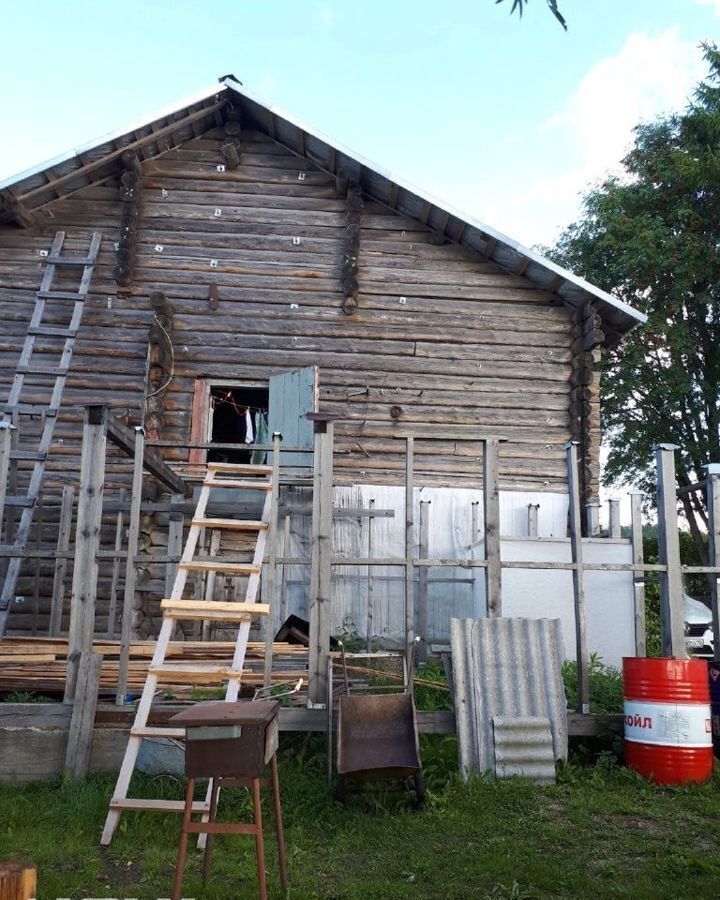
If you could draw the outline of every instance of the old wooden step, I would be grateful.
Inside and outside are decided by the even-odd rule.
[[[224,602],[193,600],[184,600],[162,599],[161,608],[167,617],[177,619],[189,619],[215,621],[248,621],[257,616],[269,616],[270,609],[269,604],[258,603]]]
[[[262,567],[247,563],[235,563],[223,562],[222,557],[216,560],[197,560],[179,563],[179,567],[189,571],[224,572],[230,574],[244,575],[259,574]]]

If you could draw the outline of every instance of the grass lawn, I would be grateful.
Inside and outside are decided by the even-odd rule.
[[[351,797],[347,810],[336,804],[324,777],[324,757],[319,739],[287,735],[281,749],[281,776],[292,898],[479,898],[669,898],[716,898],[720,896],[720,777],[705,787],[658,790],[604,757],[592,767],[567,766],[556,787],[540,789],[524,781],[461,783],[454,772],[455,739],[432,736],[422,741],[430,798],[426,809],[418,813],[403,795],[386,792]],[[169,897],[180,820],[172,815],[125,813],[110,849],[100,849],[98,841],[115,778],[97,775],[84,782],[0,787],[0,859],[17,855],[38,864],[39,876],[38,898],[122,897],[151,898]],[[199,854],[192,852],[183,889],[185,898],[256,898],[253,839],[221,836],[217,841],[211,878],[204,888],[199,878]],[[145,778],[137,782],[134,795],[182,797],[182,785],[172,780]],[[280,897],[274,842],[267,840],[270,897]],[[227,791],[221,809],[236,815],[248,809],[243,792]]]

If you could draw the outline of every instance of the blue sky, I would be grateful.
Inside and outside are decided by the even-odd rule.
[[[558,229],[577,216],[579,193],[617,163],[629,141],[633,123],[682,106],[693,85],[705,74],[698,43],[720,36],[720,0],[559,0],[570,26],[566,35],[540,0],[531,0],[522,21],[509,15],[510,0],[496,7],[492,0],[384,0],[226,0],[222,3],[151,0],[113,4],[98,0],[24,2],[3,0],[0,110],[4,140],[0,142],[0,179],[175,103],[231,71],[251,90],[400,176],[529,245],[551,242]]]

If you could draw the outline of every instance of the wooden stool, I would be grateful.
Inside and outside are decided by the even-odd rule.
[[[208,835],[203,860],[203,879],[208,878],[214,834],[247,834],[255,837],[259,894],[260,900],[267,899],[264,842],[260,791],[263,786],[272,788],[279,861],[280,880],[284,892],[288,885],[276,752],[278,741],[278,701],[200,703],[172,717],[169,723],[186,728],[186,745],[185,766],[188,780],[172,896],[172,900],[179,900],[187,852],[188,834],[204,834]],[[216,819],[220,787],[250,787],[253,804],[253,823],[218,823]],[[212,786],[208,821],[192,822],[192,808],[195,784],[197,778],[210,778]],[[261,777],[268,762],[271,769],[271,778]]]

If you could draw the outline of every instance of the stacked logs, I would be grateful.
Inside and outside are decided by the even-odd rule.
[[[120,232],[116,255],[116,264],[114,270],[114,277],[118,285],[124,286],[128,285],[132,277],[136,261],[138,238],[138,224],[142,191],[142,165],[138,154],[130,150],[122,152],[121,159],[124,170],[121,176],[120,192],[121,212]]]
[[[345,189],[345,216],[346,226],[344,240],[342,271],[342,290],[344,298],[342,305],[343,312],[347,315],[352,315],[358,308],[357,294],[359,289],[358,280],[358,263],[360,243],[361,215],[364,204],[361,187],[356,183],[347,182]]]
[[[600,367],[602,359],[602,346],[605,336],[601,326],[603,321],[589,302],[573,314],[570,410],[570,427],[572,439],[579,442],[579,473],[582,503],[586,505],[597,504],[599,500],[596,486],[599,482],[601,429],[600,416]]]

